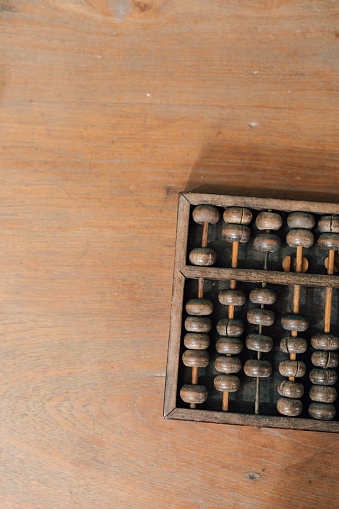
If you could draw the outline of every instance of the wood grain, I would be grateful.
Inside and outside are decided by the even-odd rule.
[[[177,198],[179,191],[213,192],[275,198],[297,198],[338,203],[338,7],[335,1],[267,0],[250,1],[154,0],[2,0],[0,4],[1,229],[0,258],[1,325],[0,498],[2,509],[120,509],[198,508],[265,509],[272,508],[325,509],[337,507],[339,486],[336,436],[302,431],[263,430],[244,427],[163,420],[162,411],[176,228]]]

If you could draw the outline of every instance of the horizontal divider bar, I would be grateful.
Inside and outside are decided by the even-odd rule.
[[[339,277],[334,275],[326,275],[288,272],[264,270],[229,268],[203,267],[186,265],[181,269],[181,273],[187,278],[195,279],[200,278],[218,280],[233,280],[252,282],[258,283],[263,282],[286,285],[297,285],[317,287],[326,287],[339,288]]]

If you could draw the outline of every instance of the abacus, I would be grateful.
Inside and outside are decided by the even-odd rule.
[[[339,409],[336,386],[338,376],[339,350],[338,298],[339,278],[336,273],[339,268],[339,204],[190,193],[181,193],[179,197],[176,250],[164,408],[164,418],[207,422],[334,432],[339,432]]]

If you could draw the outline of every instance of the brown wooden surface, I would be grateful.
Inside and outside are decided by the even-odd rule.
[[[210,192],[338,202],[338,2],[332,1],[266,0],[248,1],[82,0],[3,0],[0,5],[1,204],[0,280],[1,304],[0,504],[2,509],[124,509],[195,508],[205,509],[338,508],[338,447],[335,435],[163,420],[162,411],[176,231],[177,195],[179,191]]]

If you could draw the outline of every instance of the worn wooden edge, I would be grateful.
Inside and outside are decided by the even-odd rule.
[[[314,287],[326,287],[339,288],[339,277],[336,275],[300,273],[264,270],[230,268],[202,267],[186,265],[181,270],[182,274],[187,278],[194,279],[200,278],[218,280],[227,280],[234,279],[239,281],[254,282],[265,282],[284,285],[298,285]]]
[[[179,196],[177,229],[177,236],[173,281],[172,302],[170,324],[170,330],[168,346],[164,407],[164,415],[165,417],[176,407],[178,373],[179,367],[180,346],[182,319],[182,314],[184,287],[185,279],[180,270],[186,262],[187,243],[190,212],[190,204],[181,193]]]
[[[227,412],[223,412],[194,409],[186,409],[176,407],[166,417],[167,419],[184,420],[199,422],[204,422],[222,424],[243,425],[261,428],[274,428],[300,430],[339,433],[339,422],[327,421],[320,421],[312,419],[292,418],[286,417],[243,414]]]
[[[283,199],[261,198],[253,197],[211,194],[189,193],[181,193],[188,200],[191,205],[208,204],[222,207],[237,206],[243,206],[258,210],[265,209],[265,210],[269,209],[289,212],[294,211],[300,211],[321,214],[339,214],[339,203],[327,203],[295,200]]]

